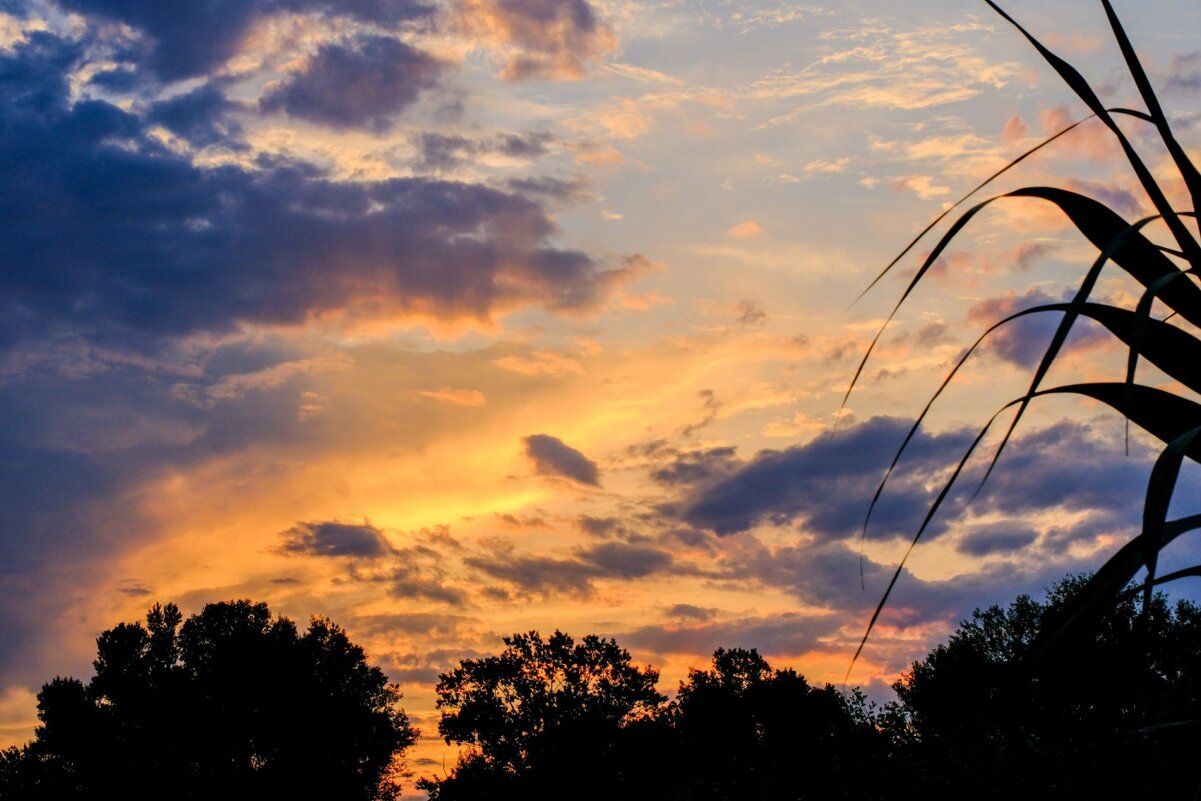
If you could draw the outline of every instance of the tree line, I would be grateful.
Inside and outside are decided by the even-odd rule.
[[[1157,596],[1146,608],[1127,597],[1073,632],[1050,660],[1035,652],[1039,633],[1086,583],[1080,576],[1059,582],[1042,602],[1023,595],[1007,606],[980,610],[894,684],[898,700],[877,707],[859,691],[813,685],[792,669],[772,667],[755,649],[718,648],[707,667],[692,670],[670,699],[657,690],[658,671],[639,665],[612,639],[526,632],[507,637],[499,655],[460,661],[436,686],[440,736],[461,747],[461,758],[445,774],[421,777],[416,784],[433,801],[480,799],[653,799],[684,801],[835,799],[1194,798],[1201,786],[1191,760],[1201,742],[1201,608]],[[304,631],[258,602],[212,603],[185,622],[175,605],[154,606],[143,623],[122,624],[100,635],[92,679],[55,678],[41,688],[35,740],[0,753],[0,799],[360,799],[396,798],[406,753],[418,736],[402,709],[400,692],[335,623],[316,617]]]

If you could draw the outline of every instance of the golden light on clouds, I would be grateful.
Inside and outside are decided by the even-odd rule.
[[[756,236],[765,232],[760,224],[752,220],[748,220],[739,223],[733,226],[726,231],[726,235],[736,238],[747,238]]]
[[[447,4],[327,2],[319,13],[279,13],[280,4],[247,0],[234,16],[194,3],[195,25],[169,11],[51,14],[34,2],[26,19],[0,12],[0,65],[21,89],[0,115],[25,168],[0,194],[18,214],[0,218],[8,253],[0,263],[0,412],[7,421],[0,462],[0,586],[0,745],[29,737],[40,681],[89,671],[96,634],[160,601],[262,600],[299,620],[327,613],[404,686],[409,713],[426,728],[421,773],[441,764],[432,684],[460,658],[497,652],[501,636],[534,628],[611,636],[662,671],[665,692],[719,647],[752,647],[818,682],[841,679],[871,606],[939,482],[1001,390],[1020,393],[1021,365],[1046,329],[1014,327],[981,347],[934,408],[859,556],[864,507],[912,420],[959,355],[995,316],[1063,297],[1064,264],[1088,249],[1056,210],[1036,201],[996,202],[975,219],[885,334],[849,406],[839,411],[848,380],[904,285],[890,278],[856,301],[876,273],[932,216],[1019,152],[1086,113],[1024,60],[1023,44],[964,8],[909,10],[890,2],[785,10],[777,1],[706,5],[701,14],[672,3],[453,0]],[[1095,420],[1068,426],[1069,407],[1044,404],[1002,465],[985,514],[955,503],[904,580],[906,625],[891,617],[854,677],[879,690],[976,605],[1044,586],[1137,523],[1124,488],[1138,485],[1145,452],[1128,460]],[[1103,126],[1087,124],[1019,166],[1021,180],[1059,184],[1146,213],[1136,182],[1113,168],[1115,149]],[[1182,33],[1156,61],[1176,115],[1191,115],[1188,66],[1199,37]],[[1073,448],[1115,489],[1091,496],[1039,468],[1055,447]],[[1090,377],[1124,365],[1121,350],[1082,338],[1059,370]],[[1101,76],[1116,63],[1085,31],[1061,39]],[[1180,18],[1172,31],[1201,30],[1194,7],[1154,1]],[[1197,153],[1201,127],[1181,127],[1184,147]],[[1103,281],[1098,293],[1137,295],[1138,288]],[[1074,505],[1041,501],[1047,487],[1072,495]]]

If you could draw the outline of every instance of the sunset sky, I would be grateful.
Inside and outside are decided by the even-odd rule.
[[[414,771],[441,770],[432,687],[460,659],[498,652],[502,635],[531,630],[605,634],[662,671],[664,692],[721,646],[751,647],[819,682],[841,682],[875,603],[941,481],[989,414],[1020,392],[1055,320],[1010,327],[990,340],[939,403],[884,496],[861,549],[858,535],[867,503],[908,426],[957,356],[992,321],[1021,306],[1061,298],[1093,254],[1049,207],[1028,200],[996,205],[970,225],[888,330],[831,437],[842,396],[865,349],[918,263],[911,258],[858,303],[856,296],[925,223],[994,170],[1086,113],[1032,48],[982,2],[857,0],[825,4],[699,0],[0,0],[0,745],[31,737],[37,688],[54,675],[89,676],[97,633],[171,599],[191,614],[206,602],[249,597],[298,620],[328,615],[404,688],[408,712],[429,739],[415,751]],[[1093,404],[1050,399],[1037,405],[979,497],[954,496],[915,555],[851,679],[875,696],[967,614],[1095,564],[1136,528],[1152,450],[1134,431],[1127,457],[1120,419]],[[1201,4],[1126,0],[1117,4],[1184,145],[1201,157]],[[1132,220],[1150,206],[1106,131],[1086,123],[996,185],[1053,184],[1094,196]],[[1109,105],[1139,105],[1097,2],[1013,0],[1006,8],[1087,76]],[[1053,378],[1120,376],[1124,353],[1102,334],[1083,328]],[[1159,174],[1172,169],[1146,125],[1123,123]],[[1130,298],[1135,290],[1118,277],[1102,280],[1101,297]]]

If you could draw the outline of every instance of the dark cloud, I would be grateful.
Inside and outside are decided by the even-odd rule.
[[[418,149],[418,157],[414,166],[418,169],[426,171],[447,171],[459,166],[478,152],[476,142],[470,138],[458,135],[448,135],[431,132],[423,132],[415,137],[414,141]]]
[[[1090,512],[1124,520],[1131,526],[1139,521],[1149,472],[1150,450],[1136,442],[1131,443],[1131,455],[1127,456],[1121,440],[1115,437],[1100,439],[1092,428],[1084,424],[1065,421],[1030,433],[1009,447],[978,498],[973,503],[973,509],[998,512],[1016,517],[1041,510],[1059,508],[1072,512]],[[1120,426],[1115,421],[1113,434],[1120,433]]]
[[[614,636],[625,646],[658,654],[711,654],[718,648],[754,648],[766,655],[799,655],[818,648],[823,638],[836,630],[841,623],[841,618],[833,615],[808,615],[796,613],[785,613],[768,617],[757,617],[683,625],[650,625]]]
[[[421,598],[457,607],[467,604],[467,594],[461,589],[450,584],[443,551],[448,548],[456,549],[458,545],[443,528],[444,537],[428,539],[430,545],[418,545],[398,550],[387,573],[380,577],[387,583],[389,595],[400,598]]]
[[[1041,361],[1062,318],[1062,313],[1046,312],[1019,318],[992,332],[982,345],[983,351],[1022,368],[1032,369]],[[967,314],[969,321],[983,329],[992,325],[1020,310],[1062,301],[1037,288],[1031,288],[1021,295],[1012,294],[993,298],[987,298],[972,305]],[[1110,340],[1110,335],[1098,325],[1083,319],[1075,323],[1066,343],[1065,348],[1085,348]]]
[[[442,638],[456,635],[470,619],[459,615],[450,615],[442,613],[424,613],[406,612],[393,614],[361,615],[354,617],[348,625],[355,631],[361,631],[372,636],[401,634],[409,636],[438,637]]]
[[[340,580],[350,583],[384,584],[389,595],[406,600],[422,599],[457,607],[467,604],[467,593],[449,583],[444,555],[438,548],[427,545],[415,545],[410,547],[395,549],[388,554],[386,559],[378,559],[364,567],[362,562],[352,563],[346,577]]]
[[[595,566],[599,574],[624,579],[641,578],[667,569],[673,562],[671,555],[665,551],[652,547],[616,542],[608,542],[579,551],[580,558],[585,562]]]
[[[956,545],[958,550],[968,555],[981,557],[990,555],[1011,553],[1030,546],[1038,539],[1038,533],[1019,524],[1009,523],[1003,523],[972,528]]]
[[[736,458],[736,447],[715,447],[693,451],[673,451],[674,456],[669,463],[652,471],[651,478],[658,483],[667,486],[690,486],[709,481],[718,476],[732,472],[739,464]]]
[[[600,487],[599,472],[596,464],[579,451],[567,445],[557,438],[546,434],[536,434],[523,438],[526,454],[533,462],[538,473],[545,475],[566,477],[581,484]]]
[[[717,397],[715,391],[711,389],[702,389],[697,393],[702,402],[702,417],[699,421],[686,425],[681,429],[681,433],[687,437],[706,427],[714,421],[723,404]]]
[[[414,0],[191,0],[179,3],[156,0],[60,0],[66,9],[125,23],[142,32],[148,38],[127,55],[144,63],[160,79],[172,81],[208,74],[236,55],[252,25],[262,19],[281,12],[318,13],[392,25],[429,18],[433,11],[432,5]]]
[[[499,134],[491,142],[491,148],[498,153],[517,158],[534,158],[547,153],[547,145],[553,139],[552,135],[546,132],[527,134]]]
[[[536,158],[548,152],[547,144],[552,140],[551,134],[542,132],[525,134],[505,133],[483,138],[471,138],[463,135],[422,132],[413,139],[419,153],[413,167],[419,170],[437,172],[452,170],[473,158],[489,154],[497,154],[521,158]],[[536,179],[518,179],[529,182],[525,187],[510,181],[510,186],[513,190],[529,194],[552,194],[551,187],[556,179]],[[560,182],[559,190],[565,193],[568,182]],[[531,191],[540,186],[543,192]]]
[[[859,531],[866,506],[909,427],[908,422],[893,418],[875,418],[831,437],[820,437],[807,444],[782,451],[763,451],[749,461],[690,488],[679,503],[664,508],[688,524],[724,535],[747,530],[759,523],[785,524],[803,518],[806,529],[823,537],[847,537]],[[933,435],[922,431],[911,442],[902,468],[877,506],[871,532],[872,536],[894,536],[913,532],[933,496],[923,480],[958,460],[971,440],[967,431]]]
[[[282,552],[325,557],[349,557],[369,559],[376,559],[392,554],[392,549],[382,531],[369,523],[355,524],[336,522],[299,522],[291,528],[281,533],[284,543],[281,547]]]
[[[736,307],[737,315],[736,319],[739,325],[747,327],[760,325],[767,319],[767,315],[763,307],[761,302],[755,299],[740,300]]]
[[[1135,195],[1130,191],[1111,183],[1076,179],[1068,179],[1066,183],[1067,187],[1076,192],[1086,195],[1103,203],[1115,212],[1128,217],[1135,216],[1139,213],[1141,205]]]
[[[621,520],[615,517],[595,517],[587,515],[581,515],[577,521],[581,529],[592,536],[601,537],[620,532],[624,527]]]
[[[1058,243],[1047,241],[1022,242],[1014,251],[1014,262],[1019,269],[1026,270],[1040,258],[1059,249]]]
[[[589,201],[594,199],[589,183],[586,179],[578,177],[568,180],[552,177],[524,177],[507,179],[505,185],[509,190],[526,196],[541,197],[565,203],[577,203]]]
[[[1201,91],[1201,53],[1189,53],[1191,54],[1173,56],[1168,65],[1167,71],[1168,75],[1164,85],[1164,90],[1186,93],[1193,95]]]
[[[781,451],[766,451],[711,478],[686,487],[678,500],[664,504],[662,510],[691,525],[724,535],[746,530],[763,523],[783,525],[799,521],[804,530],[822,539],[838,539],[859,534],[867,504],[911,424],[894,418],[877,418],[800,446]],[[1030,514],[1055,509],[1112,519],[1111,528],[1138,522],[1151,453],[1135,442],[1128,458],[1120,441],[1101,436],[1088,425],[1065,421],[1019,435],[1007,448],[995,471],[969,507],[966,495],[983,476],[980,460],[964,473],[925,535],[932,538],[948,530],[964,512],[1018,519]],[[941,486],[945,470],[959,462],[975,432],[960,430],[934,435],[918,431],[876,506],[868,533],[869,537],[912,537]]]
[[[674,569],[674,560],[668,552],[654,547],[618,542],[609,542],[581,549],[567,558],[535,554],[516,554],[507,548],[498,549],[493,554],[473,556],[464,559],[465,564],[513,586],[522,594],[548,596],[555,594],[583,596],[591,593],[593,580],[604,578],[626,580],[642,578]]]
[[[557,228],[545,210],[530,199],[478,185],[413,178],[361,183],[333,181],[311,166],[263,158],[254,170],[231,166],[204,168],[165,150],[144,134],[147,120],[98,100],[69,104],[64,72],[78,54],[73,44],[39,33],[13,51],[0,54],[0,84],[9,100],[0,110],[0,205],[9,210],[0,221],[0,348],[23,338],[44,340],[49,332],[69,332],[97,341],[143,343],[146,337],[229,330],[239,323],[292,324],[333,311],[351,319],[417,314],[443,320],[488,320],[497,313],[533,303],[566,313],[594,309],[618,284],[640,274],[642,263],[634,258],[614,270],[603,270],[585,254],[548,245]],[[221,102],[204,92],[175,106],[151,108],[166,121],[203,139],[211,133],[188,110]]]
[[[680,619],[701,620],[710,620],[717,614],[717,610],[712,608],[701,607],[685,603],[681,603],[670,606],[665,612],[666,616],[670,618]]]
[[[290,116],[340,129],[362,127],[381,132],[389,128],[399,113],[416,101],[421,92],[436,85],[443,68],[442,62],[392,37],[363,36],[346,45],[322,45],[299,71],[271,89],[261,98],[260,105],[266,112],[283,111]]]
[[[228,114],[235,106],[226,97],[219,85],[208,83],[190,92],[153,104],[146,115],[147,122],[161,125],[195,145],[204,146],[219,143],[231,145],[241,136],[241,127],[237,122],[229,119]]]
[[[536,555],[497,554],[488,556],[469,557],[463,560],[465,564],[517,588],[523,593],[547,596],[554,594],[585,595],[591,591],[591,580],[598,575],[596,566],[578,560]]]
[[[864,587],[883,588],[891,574],[891,570],[839,542],[815,542],[773,546],[757,545],[723,558],[726,580],[747,581],[782,589],[806,605],[855,613],[873,608],[878,596],[865,591]],[[911,575],[906,571],[905,581],[911,580]]]

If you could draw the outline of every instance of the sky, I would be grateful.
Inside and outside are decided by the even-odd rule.
[[[834,3],[596,0],[0,0],[0,579],[0,745],[31,737],[37,688],[56,674],[88,677],[97,634],[163,600],[195,613],[207,602],[249,597],[300,621],[328,615],[404,688],[408,713],[426,735],[410,762],[417,775],[442,769],[433,686],[458,660],[499,652],[502,636],[531,629],[608,636],[660,671],[665,692],[720,647],[750,647],[818,682],[842,682],[871,612],[929,504],[985,419],[1019,393],[1056,320],[1035,318],[990,336],[935,405],[860,537],[866,506],[911,423],[964,348],[1005,313],[1069,293],[1093,251],[1053,210],[1030,199],[994,204],[956,239],[883,336],[845,408],[840,404],[856,367],[931,240],[861,299],[871,280],[927,222],[997,168],[1087,113],[1020,35],[981,2],[862,0]],[[1153,446],[1101,407],[1051,398],[1034,407],[980,494],[954,493],[917,549],[850,679],[876,696],[977,606],[1003,602],[1095,565],[1136,529]],[[1201,155],[1201,6],[1154,0],[1116,3],[1181,140]],[[1004,177],[995,190],[1042,183],[1087,193],[1133,220],[1151,207],[1106,131],[1086,123]],[[1007,9],[1084,73],[1110,105],[1138,105],[1098,3],[1012,1]],[[1100,331],[1082,328],[1051,378],[1120,376],[1124,353]],[[1172,168],[1145,125],[1123,123],[1158,176]],[[1107,275],[1099,297],[1129,301],[1135,289]],[[1168,560],[1199,555],[1183,541]]]

